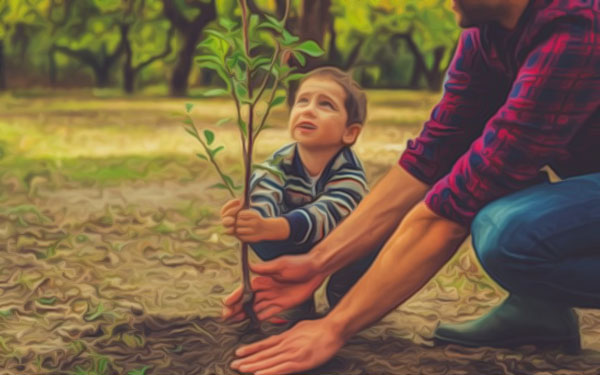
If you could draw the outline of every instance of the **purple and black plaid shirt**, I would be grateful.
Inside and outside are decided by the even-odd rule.
[[[532,0],[515,30],[509,32],[493,25],[463,31],[449,70],[442,100],[433,110],[420,135],[409,143],[398,163],[418,179],[433,186],[424,200],[429,208],[439,215],[468,226],[476,214],[485,204],[505,195],[546,180],[546,175],[539,170],[548,164],[561,178],[600,171],[600,0]]]

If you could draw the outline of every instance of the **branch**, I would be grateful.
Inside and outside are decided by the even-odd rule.
[[[180,13],[175,4],[175,1],[171,0],[162,0],[163,6],[163,13],[171,22],[177,29],[183,32],[191,26],[191,23]]]
[[[279,57],[280,47],[279,43],[277,43],[275,51],[272,59],[267,73],[262,83],[258,93],[252,103],[254,105],[258,102],[264,91],[266,87],[268,80],[272,74],[274,65],[278,57]]]
[[[51,51],[57,51],[62,53],[66,55],[77,59],[86,64],[91,66],[92,68],[96,70],[100,68],[95,56],[90,50],[84,49],[76,50],[65,46],[54,45],[51,47]]]
[[[128,42],[128,36],[130,25],[126,23],[119,24],[119,26],[121,37],[119,44],[113,53],[106,58],[105,63],[111,66],[119,56],[126,50]]]
[[[365,40],[366,39],[361,39],[353,48],[348,58],[348,59],[344,65],[344,70],[347,70],[354,65],[360,54],[360,51]]]
[[[235,194],[228,182],[225,176],[220,167],[214,158],[209,147],[202,139],[194,123],[192,118],[188,114],[188,118],[190,119],[191,124],[190,128],[193,130],[194,136],[201,144],[203,147],[205,152],[208,156],[211,163],[212,163],[223,182],[231,194],[232,198],[235,198]]]
[[[165,44],[165,48],[162,53],[156,55],[149,58],[145,61],[141,63],[136,67],[134,69],[135,72],[138,72],[155,61],[164,58],[168,56],[172,51],[171,41],[175,30],[174,27],[170,27],[168,32],[167,37]]]

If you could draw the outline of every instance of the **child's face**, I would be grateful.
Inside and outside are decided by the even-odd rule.
[[[360,132],[360,125],[347,126],[347,113],[345,107],[346,94],[343,88],[334,81],[325,77],[312,77],[303,82],[297,93],[295,102],[290,114],[289,127],[292,138],[301,145],[310,148],[337,148],[353,143]]]

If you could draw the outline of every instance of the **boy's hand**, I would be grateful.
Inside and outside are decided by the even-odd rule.
[[[290,234],[290,230],[289,225],[286,219],[281,217],[271,218],[264,218],[256,211],[249,209],[239,211],[235,225],[235,236],[242,241],[252,243],[263,241],[271,241],[284,240],[288,238]]]
[[[235,235],[235,230],[236,216],[243,206],[243,199],[234,199],[229,201],[222,207],[221,212],[221,223],[226,229],[225,234]]]

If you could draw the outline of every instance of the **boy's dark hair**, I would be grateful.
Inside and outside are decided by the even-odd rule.
[[[347,126],[357,123],[364,125],[366,120],[367,104],[366,96],[359,84],[352,78],[351,74],[335,67],[329,66],[316,68],[305,75],[300,82],[298,87],[300,87],[307,79],[319,76],[327,77],[341,86],[344,90],[346,94],[346,99],[344,104],[347,115]]]

